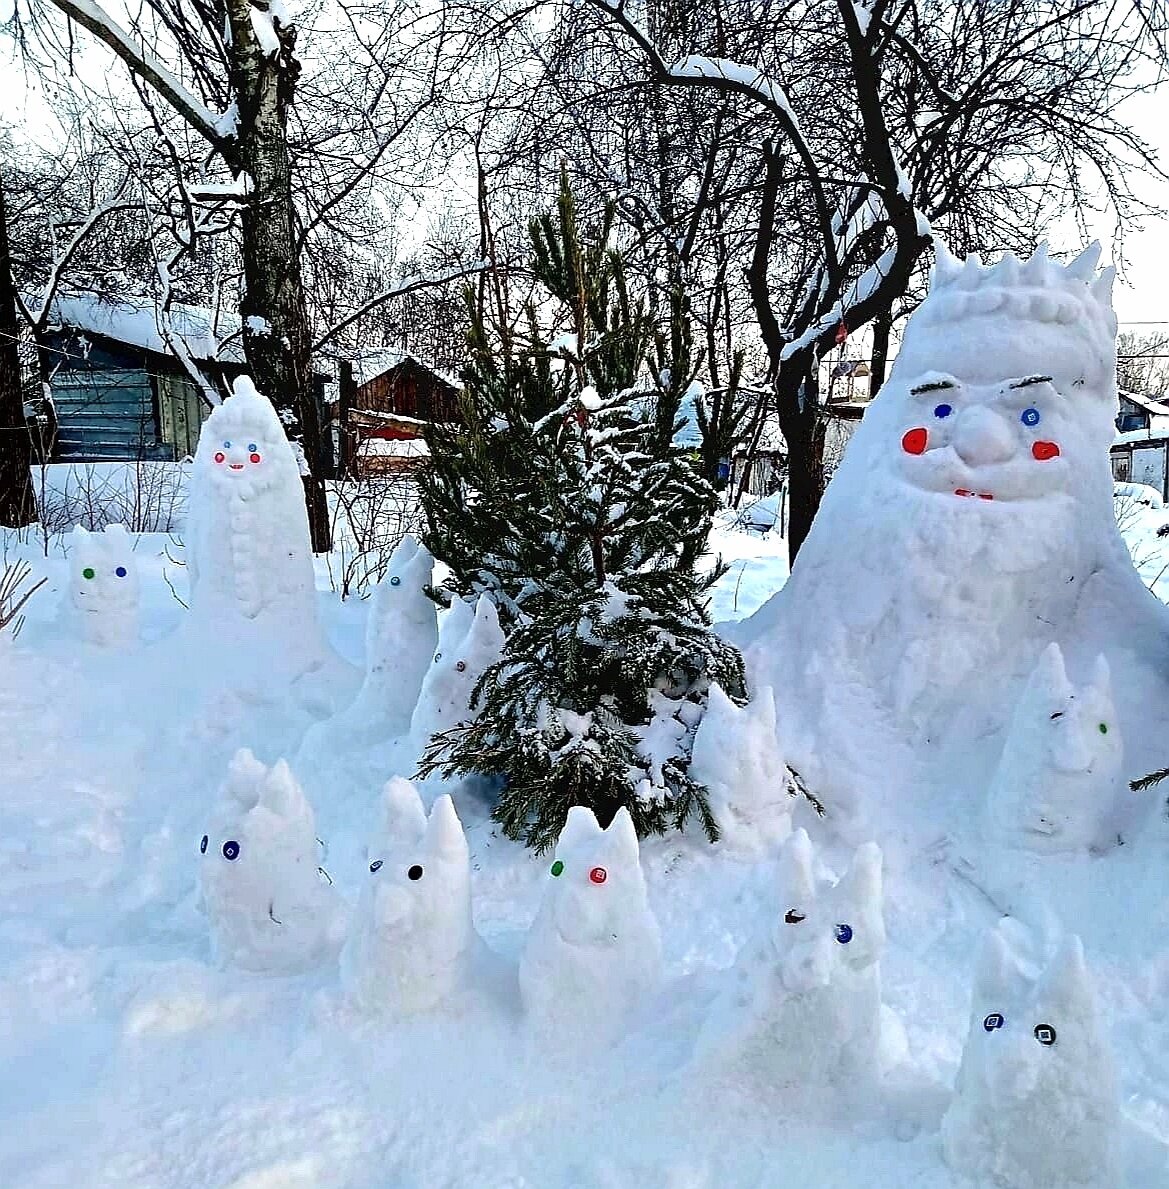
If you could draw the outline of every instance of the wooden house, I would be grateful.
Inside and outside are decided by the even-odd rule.
[[[1164,500],[1169,501],[1169,403],[1145,395],[1122,391],[1120,395],[1116,437],[1110,451],[1113,477],[1116,482],[1142,484],[1156,490]]]

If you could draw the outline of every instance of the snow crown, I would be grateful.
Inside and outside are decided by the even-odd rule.
[[[978,254],[971,254],[963,261],[952,255],[940,241],[935,241],[936,259],[932,272],[930,293],[922,308],[922,321],[935,325],[1000,313],[1020,322],[1074,326],[1078,335],[1087,332],[1100,346],[1110,345],[1116,334],[1117,320],[1110,301],[1116,271],[1111,266],[1097,273],[1102,247],[1095,241],[1066,266],[1051,258],[1047,243],[1042,241],[1028,260],[1022,261],[1009,250],[994,264],[984,265]]]

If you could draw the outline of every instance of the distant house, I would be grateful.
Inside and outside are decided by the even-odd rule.
[[[129,297],[111,301],[87,294],[57,296],[51,308],[49,329],[41,350],[57,420],[54,459],[76,461],[181,459],[193,453],[209,409],[200,392],[160,330],[156,304],[150,299]],[[169,323],[185,349],[211,382],[221,387],[245,370],[236,317],[230,315],[216,334],[209,311],[197,307],[173,305]]]
[[[454,423],[461,419],[458,401],[460,386],[456,378],[433,367],[413,355],[384,347],[358,352],[353,361],[355,387],[346,416],[344,454],[357,476],[416,470],[430,453],[421,435],[429,422]]]
[[[1169,500],[1169,403],[1140,394],[1124,391],[1120,395],[1119,412],[1116,420],[1117,434],[1111,449],[1111,463],[1114,480],[1120,483],[1139,483],[1151,487],[1161,495],[1163,500]]]

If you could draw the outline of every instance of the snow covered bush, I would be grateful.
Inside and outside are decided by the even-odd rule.
[[[488,668],[473,693],[479,716],[435,736],[423,756],[422,772],[491,774],[506,780],[494,813],[508,835],[544,850],[555,841],[571,806],[586,805],[606,824],[624,805],[641,835],[679,825],[696,813],[712,840],[719,833],[703,788],[688,773],[692,738],[714,681],[734,699],[745,696],[741,656],[711,632],[705,593],[721,571],[699,572],[717,496],[675,440],[679,407],[693,373],[685,298],[676,293],[661,327],[628,291],[620,256],[608,247],[613,210],[582,235],[567,178],[563,178],[557,213],[533,222],[534,270],[545,296],[528,304],[523,339],[505,326],[490,327],[472,301],[471,362],[465,375],[464,426],[429,431],[431,462],[421,481],[429,550],[450,567],[449,596],[491,596],[509,632],[502,660]],[[541,331],[540,315],[557,312],[551,334]]]

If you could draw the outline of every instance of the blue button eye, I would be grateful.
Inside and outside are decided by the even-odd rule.
[[[390,586],[396,586],[400,585],[401,580],[399,576],[392,576],[390,579]]]
[[[851,926],[844,923],[836,924],[834,932],[836,940],[841,944],[847,945],[853,939],[853,931]]]
[[[1036,425],[1040,422],[1041,418],[1039,411],[1033,407],[1029,407],[1020,414],[1020,420],[1025,426],[1032,427]]]
[[[206,834],[202,836],[200,847],[200,853],[205,854],[207,850],[209,839]]]
[[[126,577],[127,573],[126,568],[122,566],[118,566],[115,570],[116,577],[122,578]]]
[[[983,1024],[984,1030],[991,1032],[1002,1028],[1004,1024],[1004,1018],[1002,1014],[995,1012],[987,1015],[984,1019]]]
[[[369,869],[371,873],[375,873],[383,866],[383,860],[379,859],[371,863]]]
[[[240,846],[238,842],[234,840],[229,840],[224,843],[222,847],[222,853],[225,859],[229,861],[234,861],[238,858],[240,851]]]
[[[934,415],[939,418],[947,418],[952,412],[952,406],[946,403],[943,403],[936,406],[934,411]]]
[[[249,453],[255,453],[257,450],[257,445],[254,443],[249,443],[248,448]]]
[[[230,449],[232,444],[230,441],[224,441],[223,444],[224,449]]]

